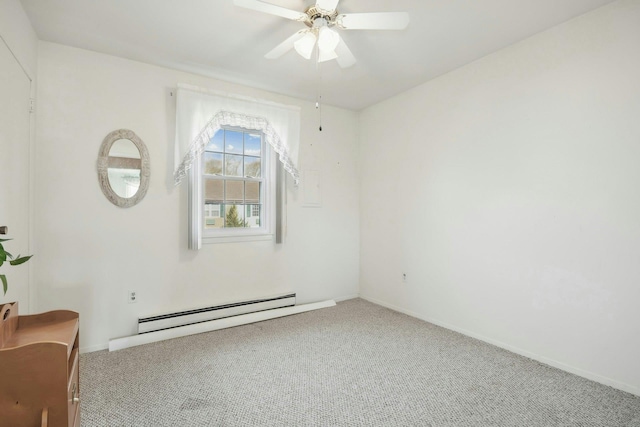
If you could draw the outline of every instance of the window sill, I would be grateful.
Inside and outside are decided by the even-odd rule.
[[[203,244],[233,243],[243,242],[262,241],[266,241],[273,240],[274,236],[273,234],[257,234],[253,235],[223,236],[215,236],[207,235],[203,236],[202,241]]]

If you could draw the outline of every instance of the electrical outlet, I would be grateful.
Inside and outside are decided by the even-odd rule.
[[[407,275],[406,273],[402,273],[402,282],[405,283],[407,282]]]
[[[134,290],[129,290],[128,293],[128,302],[131,303],[136,303],[138,298],[137,296],[137,292]]]

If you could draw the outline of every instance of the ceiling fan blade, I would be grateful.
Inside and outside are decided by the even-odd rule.
[[[270,59],[274,59],[278,58],[286,53],[294,47],[295,42],[303,37],[307,30],[300,30],[288,38],[277,46],[272,50],[265,55],[265,58]]]
[[[379,13],[361,13],[341,14],[336,19],[337,25],[343,29],[348,30],[401,30],[406,28],[409,23],[409,14],[405,12],[383,12]]]
[[[339,42],[335,50],[337,56],[336,60],[341,68],[348,68],[356,63],[356,59],[344,41],[341,37]]]
[[[305,21],[307,18],[307,14],[288,9],[275,5],[257,0],[234,0],[234,5],[245,8],[278,16],[297,21]]]
[[[340,0],[317,0],[316,5],[317,8],[322,10],[324,11],[333,12],[336,8],[339,1]]]

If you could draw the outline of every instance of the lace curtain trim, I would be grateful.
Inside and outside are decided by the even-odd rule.
[[[284,144],[275,130],[265,118],[250,116],[242,114],[225,111],[221,111],[216,113],[190,145],[189,150],[182,162],[174,173],[174,184],[178,185],[186,175],[189,169],[193,166],[193,162],[201,156],[210,140],[217,131],[223,126],[230,126],[241,127],[246,129],[262,131],[266,141],[278,154],[281,162],[285,170],[292,176],[295,185],[299,184],[299,172],[293,164],[290,158],[288,149]]]

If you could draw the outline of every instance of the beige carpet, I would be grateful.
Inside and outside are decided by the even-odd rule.
[[[335,307],[239,327],[109,353],[105,351],[86,354],[81,357],[82,426],[424,426],[595,426],[640,427],[640,398],[549,367],[490,345],[361,300],[356,299],[340,303]]]

